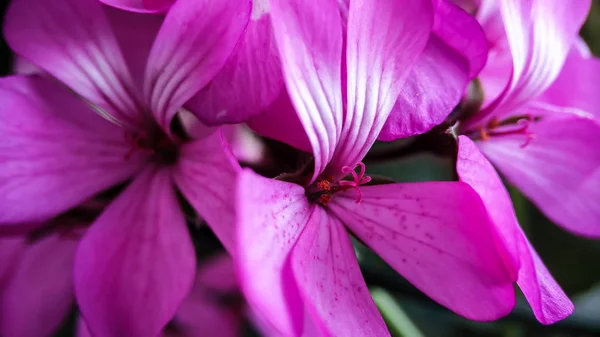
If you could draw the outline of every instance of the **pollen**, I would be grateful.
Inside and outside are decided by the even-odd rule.
[[[332,189],[332,185],[331,181],[327,180],[321,180],[317,182],[317,187],[323,191],[331,191]]]

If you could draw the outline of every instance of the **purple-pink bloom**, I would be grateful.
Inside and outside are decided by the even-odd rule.
[[[1,100],[0,147],[0,222],[3,226],[41,224],[103,191],[131,181],[90,227],[78,246],[75,260],[74,283],[78,304],[90,330],[97,336],[155,336],[173,316],[193,285],[196,263],[194,250],[177,194],[178,190],[208,224],[228,249],[233,247],[233,186],[239,166],[227,148],[220,130],[196,141],[173,129],[177,114],[193,95],[217,95],[218,89],[237,90],[213,84],[220,76],[231,77],[225,66],[237,47],[246,51],[238,60],[251,55],[251,46],[243,49],[240,44],[251,17],[251,2],[246,0],[210,1],[180,0],[173,4],[165,16],[125,12],[104,6],[95,0],[14,0],[9,8],[5,23],[5,36],[14,51],[43,70],[44,74],[37,76],[14,76],[0,79]],[[247,109],[219,115],[210,109],[196,115],[201,118],[235,118],[261,110],[267,95],[256,101],[247,101],[254,91],[250,91],[235,102],[231,97],[228,104],[240,106],[247,102]],[[262,81],[257,80],[251,83],[260,89]]]
[[[390,336],[372,300],[361,274],[347,229],[375,251],[390,265],[430,297],[459,314],[475,320],[492,320],[507,314],[513,307],[515,298],[512,284],[516,279],[516,270],[495,233],[479,196],[467,184],[459,182],[433,182],[409,184],[364,185],[368,180],[359,164],[378,136],[414,66],[425,49],[434,22],[434,5],[429,1],[351,1],[347,12],[341,11],[337,1],[271,1],[272,20],[288,92],[314,156],[314,171],[300,176],[293,182],[264,178],[246,169],[238,176],[237,221],[238,240],[235,252],[243,290],[250,304],[284,335],[297,336],[312,330],[312,335],[337,336]],[[299,133],[285,133],[296,123],[283,121],[279,126],[281,135],[294,144]],[[362,171],[344,177],[358,165]]]
[[[586,17],[590,1],[565,2],[561,1],[532,0],[526,1],[508,0],[503,2],[481,1],[481,10],[477,12],[490,41],[490,62],[480,76],[486,100],[481,111],[461,122],[457,170],[460,180],[469,184],[479,193],[509,253],[509,259],[519,266],[518,283],[539,321],[549,325],[573,313],[573,305],[544,265],[519,226],[507,191],[491,163],[556,223],[576,233],[589,236],[600,236],[600,153],[597,149],[600,144],[600,124],[593,114],[598,108],[598,99],[585,88],[591,82],[584,73],[599,70],[597,61],[582,54],[576,34]]]

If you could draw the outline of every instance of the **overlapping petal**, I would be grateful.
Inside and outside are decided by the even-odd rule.
[[[342,25],[336,0],[311,0],[307,1],[293,0],[275,0],[271,3],[272,22],[279,53],[281,57],[285,82],[299,118],[309,139],[315,159],[315,168],[313,180],[321,173],[332,158],[340,136],[343,118],[342,87],[342,52],[343,38]]]
[[[589,57],[583,56],[581,52],[574,47],[569,54],[559,75],[549,88],[542,95],[539,100],[556,106],[576,108],[593,114],[600,118],[600,97],[597,92],[600,92],[600,85],[597,80],[600,73],[600,60],[594,57]]]
[[[143,163],[143,158],[138,154],[127,157],[130,148],[121,129],[98,116],[74,94],[50,79],[36,76],[17,76],[0,79],[0,136],[3,140],[0,146],[0,224],[11,224],[44,221],[61,213],[99,192],[131,177]]]
[[[590,7],[591,1],[585,0],[574,2],[566,2],[559,0],[529,0],[525,1],[517,0],[510,0],[502,3],[500,7],[513,62],[513,69],[511,81],[501,97],[502,109],[508,111],[528,100],[541,94],[558,76],[572,45],[576,40],[578,32],[586,17]]]
[[[236,227],[237,233],[236,260],[241,286],[247,300],[270,324],[284,335],[300,335],[303,323],[303,306],[290,263],[290,255],[295,244],[307,223],[315,205],[310,205],[301,186],[285,182],[264,178],[246,169],[239,174],[236,199],[237,203],[237,218]]]
[[[75,260],[75,289],[78,303],[83,316],[92,334],[99,336],[156,336],[170,320],[192,287],[196,269],[195,253],[183,215],[180,209],[168,170],[148,168],[134,180],[130,186],[105,210],[90,228],[80,243]]]
[[[431,1],[414,1],[410,0],[392,1],[354,1],[350,3],[346,49],[347,81],[347,101],[343,123],[342,134],[332,167],[335,172],[343,166],[355,164],[363,158],[377,138],[412,68],[425,47],[433,24],[433,7]]]
[[[173,177],[177,186],[192,206],[209,225],[228,251],[232,252],[234,243],[234,218],[235,184],[236,175],[240,169],[239,165],[231,152],[221,132],[215,132],[207,137],[182,145],[180,152],[180,157],[173,171]]]
[[[162,12],[169,8],[175,0],[99,0],[108,5],[113,6],[120,9],[137,12],[148,13]]]
[[[476,193],[468,185],[458,182],[431,182],[425,183],[375,185],[361,187],[362,201],[357,205],[355,190],[337,194],[330,204],[331,211],[342,220],[351,231],[404,277],[434,300],[463,316],[475,320],[493,320],[508,314],[514,305],[515,299],[512,283],[516,280],[516,269],[505,259],[506,253],[493,229],[484,207]]]
[[[139,96],[103,7],[97,0],[58,0],[54,1],[36,0],[17,0],[12,2],[7,12],[4,29],[7,42],[14,51],[32,62],[60,80],[84,98],[97,105],[125,124],[138,125],[145,117],[139,103]]]
[[[426,132],[443,122],[456,106],[462,97],[469,81],[468,64],[464,58],[436,36],[432,35],[405,83],[387,120],[379,135],[378,140],[390,141]]]
[[[253,17],[238,45],[221,70],[210,83],[189,101],[185,106],[207,125],[219,125],[225,123],[237,123],[245,121],[261,112],[273,103],[283,89],[283,80],[280,61],[275,43],[269,13],[265,12],[254,14],[257,11],[264,11],[262,1],[254,1]]]
[[[144,88],[144,94],[157,120],[165,131],[170,131],[170,122],[177,110],[210,81],[220,71],[237,44],[250,18],[251,0],[231,0],[223,1],[201,0],[178,0],[171,7],[157,36],[148,60]]]
[[[298,285],[306,304],[306,310],[315,322],[322,336],[389,336],[386,326],[373,301],[360,271],[354,250],[347,233],[340,220],[328,213],[323,208],[317,207],[313,212],[305,229],[300,236],[294,249],[292,260],[292,266]]]
[[[28,245],[20,257],[15,261],[16,265],[7,283],[3,288],[0,303],[0,335],[5,336],[52,336],[68,316],[74,304],[74,299],[72,275],[74,255],[79,238],[58,234],[52,234]]]
[[[529,131],[535,137],[524,145],[527,140],[524,135],[511,135],[500,137],[494,137],[488,141],[477,143],[481,150],[508,180],[515,185],[529,198],[554,222],[575,233],[596,237],[600,236],[600,204],[600,153],[597,146],[600,142],[600,126],[597,120],[567,113],[558,114],[548,111],[548,116],[530,126]]]
[[[517,221],[508,193],[498,175],[492,166],[470,139],[464,136],[460,136],[457,169],[460,180],[470,185],[480,196],[490,216],[502,238],[515,264],[520,266],[517,282],[530,304],[537,319],[544,324],[550,324],[563,319],[572,313],[574,308],[571,302],[553,278],[525,236]]]

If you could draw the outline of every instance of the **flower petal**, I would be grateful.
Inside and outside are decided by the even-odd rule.
[[[564,113],[551,115],[531,125],[529,129],[535,137],[524,146],[525,138],[521,135],[494,137],[488,141],[477,143],[481,150],[508,180],[515,185],[529,198],[554,222],[575,233],[586,236],[600,237],[600,152],[597,147],[600,142],[600,126],[598,121],[591,119]]]
[[[0,304],[0,335],[5,336],[51,336],[62,324],[73,308],[74,300],[72,274],[75,251],[78,241],[77,237],[69,237],[68,235],[52,234],[28,245],[23,252],[9,281],[3,289]]]
[[[249,170],[244,170],[239,175],[236,199],[237,203],[236,216],[237,243],[235,259],[241,286],[249,304],[284,335],[300,335],[303,322],[303,309],[289,260],[291,251],[305,226],[314,207],[309,204],[305,196],[304,188],[298,185],[262,177]]]
[[[266,6],[260,1],[255,0],[252,18],[242,39],[234,52],[221,70],[210,83],[187,103],[186,107],[207,125],[219,125],[225,123],[237,123],[246,121],[251,117],[260,113],[275,101],[283,88],[283,81],[280,62],[276,48],[269,13],[263,11],[258,18],[255,12]]]
[[[134,84],[139,92],[143,92],[143,85],[148,57],[155,39],[164,20],[164,15],[158,14],[145,14],[125,11],[104,6],[104,10],[113,31],[127,67],[131,74]]]
[[[288,93],[284,90],[277,99],[267,110],[251,119],[247,123],[250,128],[262,136],[270,138],[287,144],[300,150],[307,152],[311,152],[311,144],[300,120],[290,100]]]
[[[371,297],[359,268],[355,253],[346,231],[339,219],[329,214],[322,207],[316,207],[305,229],[300,236],[293,251],[292,267],[307,310],[320,328],[322,335],[331,336],[389,336],[386,326]]]
[[[544,324],[550,324],[563,319],[572,313],[574,308],[572,303],[553,278],[527,239],[517,221],[510,197],[498,175],[492,166],[469,138],[460,135],[457,169],[460,180],[468,184],[478,193],[485,205],[490,216],[503,240],[512,258],[520,267],[517,282],[531,306],[537,319]]]
[[[25,245],[24,237],[20,236],[4,236],[0,238],[0,256],[4,257],[0,261],[0,289],[4,288],[5,284],[11,277],[14,268],[17,263],[18,259],[22,252]]]
[[[221,303],[218,296],[236,294],[238,290],[234,265],[230,256],[223,254],[212,258],[200,266],[193,289],[179,308],[175,317],[171,323],[176,331],[169,333],[169,328],[163,336],[184,337],[209,336],[238,337],[242,328],[242,318],[241,314]]]
[[[173,177],[176,184],[188,201],[212,229],[228,251],[232,253],[234,242],[234,220],[235,180],[240,168],[220,130],[206,137],[183,145],[180,150],[180,158],[173,172]]]
[[[99,0],[106,4],[120,9],[125,10],[136,12],[148,13],[161,12],[167,10],[175,0]]]
[[[226,62],[241,37],[250,17],[251,7],[251,0],[226,0],[222,1],[202,0],[178,0],[171,7],[160,30],[150,53],[147,65],[144,93],[158,122],[166,131],[170,131],[170,123],[173,116],[188,100],[213,79]]]
[[[469,77],[471,79],[476,77],[486,64],[488,51],[488,45],[484,31],[480,25],[474,17],[447,0],[436,0],[435,14],[433,28],[434,34],[459,53],[468,61]]]
[[[466,318],[484,321],[493,320],[508,314],[514,305],[515,299],[512,283],[516,280],[516,270],[503,259],[507,255],[494,232],[483,205],[477,194],[466,184],[457,182],[429,182],[423,183],[378,185],[361,187],[362,202],[357,205],[355,191],[344,192],[335,196],[330,205],[332,210],[356,235],[410,282],[433,299]]]
[[[194,248],[170,178],[169,170],[148,169],[136,178],[132,183],[100,216],[82,239],[77,250],[74,279],[77,299],[82,314],[92,334],[99,336],[156,336],[174,315],[192,287],[196,270]]]
[[[289,94],[312,147],[315,160],[315,169],[312,181],[324,170],[334,153],[341,131],[343,115],[341,77],[342,47],[343,42],[342,25],[336,0],[307,1],[293,0],[272,0],[271,4],[272,22],[279,53],[281,57],[285,82]]]
[[[542,93],[557,77],[563,65],[573,43],[577,39],[577,34],[586,17],[592,1],[586,0],[578,1],[573,3],[560,0],[509,0],[502,2],[501,11],[513,60],[513,70],[512,79],[502,100],[502,110],[509,110]]]
[[[443,122],[459,102],[463,95],[469,81],[468,66],[465,59],[434,35],[431,35],[425,49],[410,73],[385,124],[380,133],[378,139],[385,141],[390,141],[423,133]]]
[[[97,116],[89,107],[61,85],[50,79],[34,76],[15,76],[0,79],[0,137],[3,141],[0,145],[0,217],[0,224],[13,224],[44,221],[82,202],[97,193],[129,178],[143,163],[141,156],[132,156],[129,160],[125,159],[130,149],[121,129]]]
[[[596,93],[600,92],[600,84],[596,80],[600,74],[600,59],[593,57],[586,57],[581,55],[581,52],[575,46],[569,54],[559,75],[549,88],[543,94],[540,100],[561,107],[573,107],[591,113],[600,118],[600,96]]]
[[[433,7],[431,1],[400,0],[396,1],[379,0],[375,1],[363,0],[351,1],[349,12],[346,58],[347,68],[347,101],[341,140],[331,170],[336,171],[344,166],[351,166],[361,161],[377,138],[413,66],[425,48],[433,23]]]
[[[44,0],[17,0],[12,2],[7,12],[4,30],[8,44],[18,54],[24,57],[54,76],[80,95],[109,113],[123,123],[132,126],[138,125],[144,120],[143,109],[139,109],[138,94],[119,47],[101,4],[95,0],[58,0],[49,2]]]

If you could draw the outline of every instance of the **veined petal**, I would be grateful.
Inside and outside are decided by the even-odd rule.
[[[277,99],[266,111],[251,119],[247,123],[250,128],[262,136],[270,138],[287,144],[300,150],[307,152],[311,152],[311,144],[294,108],[286,91],[284,90]]]
[[[170,320],[192,287],[196,268],[194,248],[172,184],[169,170],[149,168],[137,177],[127,189],[115,200],[108,207],[92,225],[82,240],[77,250],[74,278],[77,301],[89,329],[96,336],[156,336]]]
[[[600,59],[593,57],[586,57],[574,46],[569,54],[559,75],[549,88],[542,95],[539,100],[554,105],[562,107],[570,107],[579,109],[591,113],[600,118],[600,97],[597,92],[600,92],[600,84],[596,80],[600,74]]]
[[[486,64],[488,51],[488,45],[485,33],[480,25],[474,17],[447,0],[435,0],[436,4],[433,28],[433,33],[467,60],[470,79],[475,78]]]
[[[463,95],[469,81],[469,72],[466,60],[436,36],[431,35],[427,44],[405,83],[387,120],[379,135],[378,140],[390,141],[423,133],[443,122],[459,102]]]
[[[557,77],[563,65],[573,43],[577,39],[577,34],[586,17],[590,7],[591,1],[585,0],[574,2],[567,2],[560,0],[509,0],[503,2],[500,8],[513,60],[513,68],[512,79],[502,99],[502,110],[509,110],[542,93]]]
[[[236,219],[237,241],[235,261],[242,289],[249,304],[284,336],[299,336],[302,330],[303,320],[303,307],[290,263],[290,255],[295,244],[308,221],[311,214],[316,206],[310,205],[301,186],[295,184],[264,178],[247,169],[240,173],[237,183],[236,208]]]
[[[53,234],[28,245],[23,252],[9,280],[3,289],[0,304],[0,335],[5,336],[52,336],[68,316],[74,304],[73,283],[72,279],[73,263],[78,238],[65,235]]]
[[[377,138],[413,66],[424,49],[430,34],[433,22],[433,7],[431,1],[400,0],[396,1],[378,0],[354,0],[350,3],[346,49],[347,79],[347,100],[341,139],[334,159],[332,170],[337,172],[341,167],[355,164],[363,158]]]
[[[171,7],[157,36],[149,56],[144,87],[144,93],[157,120],[165,131],[170,131],[170,123],[174,114],[194,95],[210,81],[221,69],[233,51],[250,19],[251,0],[225,0],[221,1],[203,0],[178,0]]]
[[[161,12],[167,10],[175,0],[99,0],[106,4],[120,9],[125,10],[136,12],[149,13]]]
[[[173,172],[173,177],[176,184],[188,201],[212,229],[228,251],[232,253],[234,242],[234,208],[236,176],[240,169],[238,164],[221,132],[217,131],[206,137],[183,145],[180,150],[180,158]]]
[[[305,229],[300,236],[294,249],[292,260],[292,267],[306,306],[306,310],[310,315],[317,325],[322,336],[389,336],[386,326],[373,301],[360,271],[355,253],[346,230],[337,217],[327,213],[322,207],[316,207],[311,216]]]
[[[341,131],[343,115],[341,77],[342,49],[343,39],[341,18],[335,0],[311,0],[307,1],[293,0],[272,0],[271,5],[272,21],[279,52],[282,62],[284,78],[289,94],[312,147],[315,160],[315,169],[312,180],[316,178],[324,169],[333,156]]]
[[[465,136],[460,136],[457,169],[460,180],[468,184],[478,193],[486,207],[489,214],[505,244],[513,260],[520,265],[517,282],[531,306],[537,319],[544,324],[550,324],[560,320],[571,314],[574,308],[572,303],[553,278],[527,239],[517,221],[510,197],[498,175],[492,166],[469,138]]]
[[[355,191],[337,193],[330,204],[331,211],[340,218],[353,233],[375,251],[390,265],[414,285],[430,297],[458,314],[470,319],[484,321],[494,320],[509,313],[514,306],[515,298],[512,284],[516,278],[516,269],[504,259],[507,255],[495,232],[479,197],[467,184],[456,182],[430,182],[424,183],[378,185],[361,187],[362,201],[357,205]]]
[[[272,104],[283,89],[283,76],[281,72],[281,65],[275,43],[270,17],[267,6],[268,0],[254,0],[252,18],[238,46],[219,73],[214,77],[210,83],[187,103],[186,107],[207,125],[219,125],[225,123],[236,123],[243,122],[260,113]]]
[[[138,103],[138,94],[114,34],[105,14],[103,6],[96,0],[17,0],[12,2],[7,12],[4,30],[7,42],[14,51],[32,62],[57,78],[87,100],[103,109],[121,122],[130,126],[137,126],[144,118],[143,112]]]
[[[0,144],[0,224],[12,224],[41,222],[55,216],[84,201],[99,192],[127,179],[143,165],[143,157],[136,155],[126,158],[131,147],[127,142],[121,129],[99,117],[83,102],[65,88],[51,79],[34,76],[15,76],[0,79],[0,138],[4,140]]]
[[[143,90],[143,85],[147,63],[150,51],[160,28],[165,18],[163,14],[148,14],[131,12],[105,6],[103,6],[106,15],[113,31],[127,67],[129,70],[136,88],[140,94]]]
[[[600,124],[595,120],[566,113],[558,114],[549,112],[548,116],[530,126],[528,131],[532,133],[534,138],[527,142],[523,135],[513,135],[494,137],[488,141],[477,143],[481,150],[508,180],[516,186],[529,198],[554,222],[575,233],[586,236],[600,237],[600,152],[597,147],[600,142]]]

